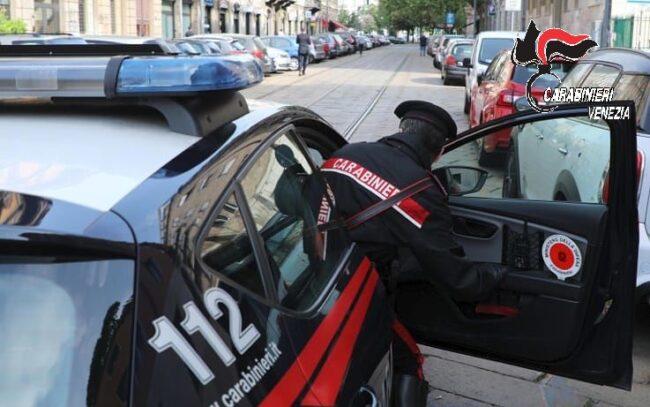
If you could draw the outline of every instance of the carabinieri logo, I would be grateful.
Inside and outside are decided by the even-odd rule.
[[[526,97],[532,108],[539,112],[553,111],[556,107],[540,105],[532,95],[531,86],[538,77],[548,74],[553,76],[561,83],[561,79],[551,71],[551,62],[575,62],[584,56],[590,48],[598,46],[596,42],[592,40],[590,36],[586,34],[573,35],[560,28],[549,28],[540,33],[533,20],[531,20],[526,33],[524,40],[517,39],[511,54],[511,59],[514,64],[524,66],[532,64],[537,65],[537,72],[528,79],[526,89]],[[545,101],[558,99],[552,90],[553,97],[548,97],[549,87],[544,94]]]

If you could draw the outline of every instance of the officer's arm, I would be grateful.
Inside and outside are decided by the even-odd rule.
[[[418,196],[418,200],[430,213],[421,229],[401,219],[398,233],[404,244],[412,251],[425,275],[434,285],[441,287],[454,299],[460,301],[474,301],[483,299],[488,296],[498,284],[504,274],[505,268],[500,265],[491,263],[474,263],[464,259],[455,253],[462,252],[462,248],[455,241],[452,234],[452,218],[446,200],[436,192],[427,191]]]

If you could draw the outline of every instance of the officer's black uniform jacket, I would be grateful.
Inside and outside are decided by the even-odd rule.
[[[478,300],[489,294],[499,281],[501,265],[469,262],[455,253],[463,252],[452,236],[452,221],[444,189],[435,185],[400,203],[399,211],[393,207],[350,231],[351,238],[365,251],[369,258],[380,266],[385,265],[405,248],[412,252],[420,266],[418,279],[424,279],[443,289],[455,300]],[[388,136],[378,142],[349,144],[337,151],[322,166],[321,170],[333,191],[339,215],[346,218],[355,214],[391,194],[395,188],[403,189],[416,181],[428,176],[432,161],[418,136],[410,134]]]

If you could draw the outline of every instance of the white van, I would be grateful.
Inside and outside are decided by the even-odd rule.
[[[465,83],[465,95],[464,112],[469,114],[470,98],[472,89],[477,86],[477,76],[483,74],[494,57],[503,49],[512,49],[514,46],[514,40],[518,37],[524,39],[525,32],[503,31],[486,31],[481,32],[477,35],[469,65],[463,64],[468,68]]]

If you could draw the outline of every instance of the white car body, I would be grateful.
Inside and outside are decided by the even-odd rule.
[[[277,48],[269,47],[267,46],[266,50],[269,57],[273,59],[275,66],[277,70],[287,71],[292,69],[292,62],[290,57],[288,53],[284,51]]]
[[[497,39],[512,39],[514,44],[514,40],[519,37],[523,39],[525,32],[499,31],[485,31],[477,34],[470,62],[470,66],[467,73],[465,83],[465,100],[467,105],[468,105],[473,89],[478,86],[477,79],[478,75],[483,75],[492,59],[496,56],[499,50],[497,50],[494,54],[489,56],[489,60],[479,58],[486,45],[486,40]]]

